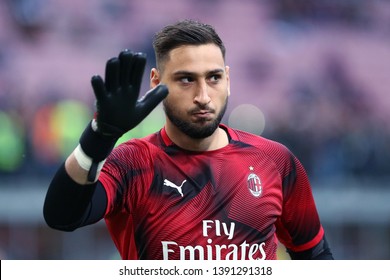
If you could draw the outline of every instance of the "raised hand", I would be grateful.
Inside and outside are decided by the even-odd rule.
[[[136,126],[168,95],[168,88],[164,85],[159,85],[149,91],[139,100],[139,93],[146,62],[146,55],[143,53],[135,53],[128,50],[124,50],[116,57],[109,59],[106,64],[105,75],[105,82],[100,76],[96,75],[92,77],[91,82],[96,99],[97,117],[96,115],[97,127],[97,131],[104,135],[111,136],[118,138],[122,135]]]

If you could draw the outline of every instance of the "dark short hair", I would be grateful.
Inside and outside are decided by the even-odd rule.
[[[167,59],[170,51],[176,48],[187,45],[195,45],[214,44],[220,48],[224,60],[226,50],[223,42],[215,30],[213,26],[194,20],[185,19],[166,26],[154,35],[153,42],[153,46],[155,53],[157,67],[160,67]]]

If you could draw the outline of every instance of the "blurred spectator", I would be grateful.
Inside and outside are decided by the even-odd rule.
[[[390,5],[380,0],[372,1],[265,1],[261,4],[257,1],[249,0],[239,3],[235,1],[174,1],[177,11],[167,15],[154,15],[145,20],[152,4],[155,10],[164,11],[167,5],[162,2],[92,0],[88,2],[40,0],[7,0],[0,3],[0,87],[1,107],[0,122],[2,147],[0,169],[10,175],[23,171],[27,174],[47,174],[78,141],[76,135],[93,113],[93,95],[88,81],[93,74],[102,74],[106,59],[129,47],[146,52],[149,58],[147,68],[154,66],[152,45],[148,39],[160,23],[196,14],[220,28],[231,49],[240,48],[239,52],[227,53],[227,59],[232,67],[232,96],[230,102],[230,113],[244,104],[252,104],[256,117],[246,116],[248,120],[260,118],[258,131],[283,142],[301,157],[311,176],[319,179],[330,176],[337,177],[360,176],[388,176],[390,159],[388,114],[390,103],[386,90],[390,87],[388,79],[380,83],[373,81],[373,77],[379,79],[381,73],[390,71],[390,64],[379,61],[386,53],[371,59],[381,65],[381,71],[374,77],[369,65],[358,72],[351,68],[351,61],[361,59],[358,52],[352,53],[343,46],[355,39],[350,35],[360,28],[365,31],[358,36],[366,36],[368,56],[374,56],[376,48],[389,46],[385,36],[372,40],[370,27],[388,26],[389,19],[385,11]],[[162,126],[161,111],[157,111],[144,124],[124,137],[122,141],[130,137],[140,137]],[[324,44],[319,34],[327,34],[331,38],[338,38],[338,44]],[[232,13],[229,18],[240,18],[233,24],[213,12],[217,9],[222,14]],[[240,121],[233,115],[230,121],[240,127]],[[146,81],[142,86],[144,92],[149,88]],[[351,57],[343,57],[343,48]],[[367,83],[360,83],[361,78],[366,79]],[[242,53],[235,58],[233,53]],[[284,31],[278,35],[278,28]],[[148,77],[148,68],[144,79]]]

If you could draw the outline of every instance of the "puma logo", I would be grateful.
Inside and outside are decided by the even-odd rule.
[[[183,197],[184,195],[182,189],[183,184],[187,181],[185,180],[183,181],[180,186],[178,186],[175,184],[166,179],[164,179],[164,184],[165,186],[169,186],[169,187],[177,189],[181,196]]]

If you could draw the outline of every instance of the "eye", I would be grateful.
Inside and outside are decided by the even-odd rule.
[[[186,84],[193,82],[194,80],[192,77],[188,76],[184,76],[182,77],[181,77],[178,79],[181,83]]]
[[[218,74],[214,74],[216,75],[213,75],[209,77],[209,81],[215,83],[219,81],[222,77],[222,75]]]

